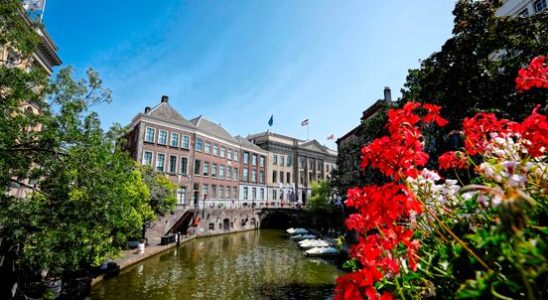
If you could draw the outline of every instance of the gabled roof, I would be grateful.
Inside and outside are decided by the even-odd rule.
[[[299,146],[305,149],[306,149],[319,152],[329,153],[328,148],[322,145],[316,140],[309,140],[311,141],[304,142],[299,144]]]
[[[150,116],[155,118],[173,123],[190,127],[194,127],[194,124],[193,124],[187,120],[180,114],[167,102],[161,102],[161,103],[152,108],[150,112],[146,113],[147,116]]]
[[[255,144],[251,142],[245,138],[239,135],[238,135],[234,137],[240,144],[242,146],[252,150],[262,152],[266,152],[266,151]]]
[[[238,141],[233,137],[221,126],[207,119],[201,115],[189,121],[200,130],[206,133],[225,140],[229,142],[238,143]]]

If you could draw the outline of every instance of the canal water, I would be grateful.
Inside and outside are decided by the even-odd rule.
[[[328,299],[332,297],[335,280],[342,272],[333,264],[323,260],[307,258],[298,248],[296,244],[288,239],[283,231],[273,230],[261,230],[204,238],[196,239],[162,254],[148,259],[136,265],[116,276],[103,282],[92,291],[91,299],[134,300],[145,299],[154,300],[177,299]]]

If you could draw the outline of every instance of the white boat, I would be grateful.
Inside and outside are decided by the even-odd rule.
[[[315,247],[305,251],[306,255],[309,256],[316,256],[320,257],[327,256],[335,256],[339,253],[337,249],[333,247]]]
[[[290,239],[298,241],[308,239],[312,239],[316,237],[315,235],[311,234],[298,234],[290,237]]]
[[[308,233],[308,230],[307,230],[303,228],[290,228],[286,230],[287,233],[291,235],[296,234],[304,234]]]
[[[317,247],[326,247],[331,246],[326,241],[319,239],[307,239],[298,242],[300,247],[304,249],[307,249]]]

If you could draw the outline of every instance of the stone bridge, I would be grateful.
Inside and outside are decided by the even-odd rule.
[[[201,236],[211,235],[249,230],[262,228],[285,229],[291,227],[307,225],[310,221],[306,212],[302,209],[288,208],[263,208],[213,209],[187,208],[177,210],[171,214],[165,216],[156,221],[146,233],[146,237],[150,240],[157,239],[166,234],[179,232],[183,234],[189,234]]]
[[[290,227],[303,226],[308,224],[310,220],[308,215],[306,211],[302,209],[292,208],[262,208],[258,209],[254,209],[259,217],[260,227],[262,228],[285,229]]]

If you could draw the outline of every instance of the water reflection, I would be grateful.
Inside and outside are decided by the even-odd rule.
[[[110,279],[99,286],[93,291],[92,299],[130,299],[134,300],[141,299],[303,299],[325,299],[331,296],[335,278],[341,273],[333,265],[317,259],[307,259],[293,242],[289,241],[281,231],[262,230],[194,240],[178,248],[147,260],[116,277]]]

